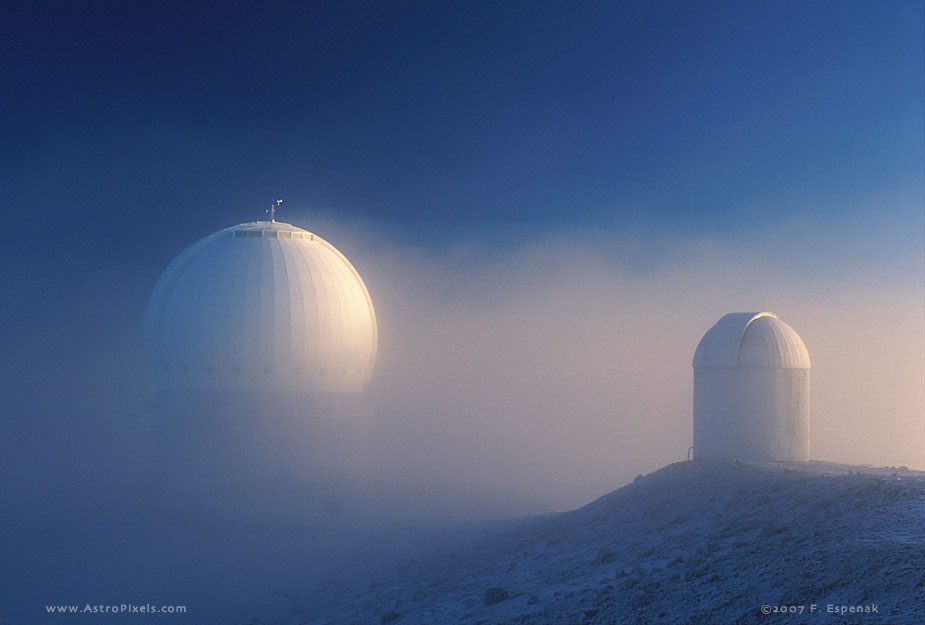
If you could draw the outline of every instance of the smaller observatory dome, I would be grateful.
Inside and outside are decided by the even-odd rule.
[[[364,283],[352,264],[332,245],[315,234],[289,224],[272,221],[257,221],[226,228],[203,238],[183,251],[164,271],[150,298],[144,320],[143,341],[160,389],[170,391],[294,394],[354,394],[362,391],[371,374],[376,357],[377,327],[373,306]]]
[[[695,457],[721,460],[804,461],[809,459],[809,437],[810,357],[804,343],[794,330],[772,312],[732,313],[724,316],[702,337],[693,357],[694,385],[693,439]]]
[[[802,340],[793,329],[772,312],[755,313],[731,313],[724,316],[706,333],[696,348],[693,365],[697,367],[759,367],[809,369],[811,365],[809,354]]]

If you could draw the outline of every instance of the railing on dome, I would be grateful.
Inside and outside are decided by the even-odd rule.
[[[305,239],[314,240],[314,235],[311,233],[284,230],[258,229],[233,230],[231,235],[235,238],[282,238]]]

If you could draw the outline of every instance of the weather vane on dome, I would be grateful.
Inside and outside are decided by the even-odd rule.
[[[271,223],[275,223],[275,213],[278,207],[283,201],[282,199],[278,199],[273,203],[272,203],[270,208],[266,212],[270,215],[270,219]]]

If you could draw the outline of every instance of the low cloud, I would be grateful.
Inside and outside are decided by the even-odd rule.
[[[399,517],[486,518],[574,508],[664,464],[684,459],[691,442],[692,354],[701,336],[723,313],[766,309],[777,313],[802,336],[812,356],[812,456],[818,460],[925,468],[925,297],[921,252],[898,250],[888,258],[855,260],[848,248],[834,261],[833,242],[814,249],[819,225],[791,224],[748,241],[680,237],[599,230],[520,232],[507,236],[455,238],[454,244],[423,246],[392,236],[382,224],[294,218],[338,246],[356,265],[374,298],[380,327],[380,357],[366,399],[370,409],[361,492],[371,513]],[[3,433],[9,449],[1,462],[12,502],[55,496],[58,503],[103,501],[108,491],[123,493],[134,488],[141,500],[163,485],[164,460],[151,452],[149,439],[161,427],[150,409],[150,391],[138,340],[148,286],[130,280],[131,267],[95,278],[40,319],[23,320],[23,337],[7,351]]]
[[[685,458],[691,441],[692,354],[701,336],[727,311],[775,311],[802,336],[812,356],[812,455],[816,460],[924,467],[925,359],[922,282],[912,273],[818,265],[815,273],[791,266],[764,250],[726,241],[658,239],[639,256],[624,251],[646,249],[637,238],[620,250],[620,237],[577,232],[538,236],[511,249],[498,250],[477,241],[440,251],[403,246],[383,246],[356,261],[377,303],[381,333],[381,356],[369,395],[375,407],[374,444],[371,449],[376,484],[391,502],[402,501],[422,512],[475,510],[495,516],[576,507],[646,472]]]

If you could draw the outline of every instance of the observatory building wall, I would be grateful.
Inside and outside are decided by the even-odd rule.
[[[810,458],[809,419],[810,378],[808,369],[736,368],[699,368],[694,369],[694,457],[704,459],[733,459],[771,461],[804,461]]]
[[[701,340],[694,357],[693,427],[694,457],[698,459],[776,461],[807,461],[810,456],[809,418],[810,414],[810,359],[804,344],[795,332],[772,313],[733,313],[723,317]]]
[[[370,414],[364,398],[359,395],[316,395],[288,396],[265,393],[189,393],[160,393],[154,407],[158,422],[156,447],[171,459],[172,469],[184,474],[240,479],[242,471],[251,477],[272,480],[294,476],[321,481],[330,481],[333,476],[352,480],[361,472],[368,451]]]
[[[198,493],[219,493],[228,501],[238,501],[240,493],[259,492],[276,498],[266,504],[277,506],[289,496],[321,502],[321,493],[338,493],[339,499],[364,474],[369,438],[369,414],[363,393],[375,365],[378,332],[372,300],[358,272],[344,255],[317,234],[273,220],[244,223],[215,232],[190,245],[167,267],[152,292],[145,315],[142,339],[157,395],[152,411],[156,421],[155,444],[169,483]]]

